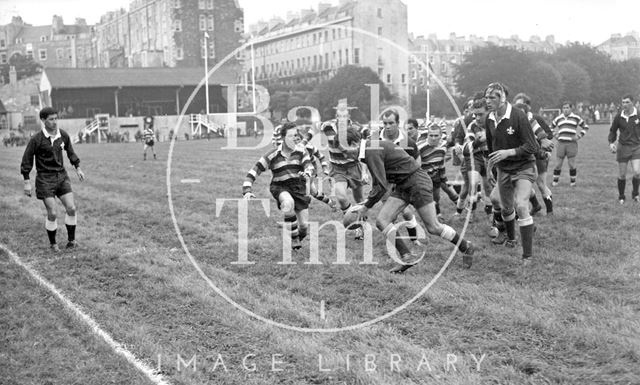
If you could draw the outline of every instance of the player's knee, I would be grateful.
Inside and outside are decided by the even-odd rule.
[[[76,209],[75,205],[71,205],[66,207],[66,211],[67,215],[71,216],[75,216],[76,214]]]
[[[525,204],[525,202],[517,202],[516,205],[516,210],[518,217],[523,218],[523,217],[527,217],[529,214],[529,204],[528,200]]]
[[[385,218],[377,217],[376,220],[376,228],[382,232],[385,233],[385,231],[389,231],[390,230],[386,228],[392,223],[389,219]]]
[[[288,198],[283,198],[281,202],[281,210],[286,214],[293,214],[294,212],[294,203],[292,199]]]

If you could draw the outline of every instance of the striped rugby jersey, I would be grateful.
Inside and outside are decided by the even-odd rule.
[[[480,158],[481,157],[488,152],[488,145],[486,139],[482,141],[476,139],[476,135],[481,132],[485,132],[485,129],[479,126],[475,120],[469,124],[468,128],[468,132],[465,138],[465,143],[463,147],[463,153],[465,160],[470,159],[469,146],[470,142],[473,146],[473,154],[480,154]]]
[[[433,180],[443,180],[446,176],[445,164],[446,148],[446,143],[439,146],[432,146],[428,144],[427,140],[418,141],[417,145],[419,150],[421,161],[421,168],[425,170]]]
[[[143,135],[143,140],[145,143],[151,141],[155,139],[154,136],[154,132],[152,128],[148,128],[144,130]]]
[[[247,174],[243,186],[243,195],[252,191],[252,186],[256,179],[260,174],[268,169],[272,171],[272,177],[271,184],[278,184],[299,179],[302,177],[299,173],[304,172],[310,175],[313,173],[313,166],[308,152],[303,145],[297,145],[290,155],[286,158],[282,152],[282,143],[278,147],[271,150],[259,159],[253,167]]]
[[[328,172],[329,168],[329,164],[324,154],[322,154],[316,146],[310,143],[305,143],[305,147],[310,157],[311,164],[315,166],[315,162],[319,161],[324,172]]]
[[[555,118],[552,123],[551,128],[554,129],[554,133],[558,138],[559,141],[573,141],[578,138],[585,135],[589,128],[582,118],[576,114],[572,113],[568,117],[562,114]],[[582,131],[578,131],[580,127]]]

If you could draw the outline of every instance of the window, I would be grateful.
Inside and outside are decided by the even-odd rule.
[[[206,0],[199,0],[198,3],[198,9],[204,10],[205,8],[206,10],[205,1]]]
[[[243,19],[236,19],[234,22],[234,31],[237,33],[242,33],[244,30],[244,26]]]
[[[173,23],[174,25],[173,27],[174,31],[178,32],[182,31],[182,23],[180,19],[175,19]]]
[[[40,102],[39,97],[38,95],[30,95],[30,104],[33,106],[39,106]]]
[[[324,34],[324,40],[325,42],[328,41],[328,31],[325,31]]]
[[[213,39],[209,39],[208,48],[208,54],[211,59],[215,58],[215,42]]]
[[[1,53],[0,56],[0,64],[6,64],[7,62],[7,54],[5,53]]]
[[[205,31],[206,29],[206,16],[204,15],[200,15],[199,18],[199,27],[200,31]]]
[[[333,37],[332,35],[333,40],[336,40],[336,30],[334,30],[336,29],[332,30],[332,33]]]
[[[15,41],[16,44],[21,44],[23,43],[22,38],[16,38]]]
[[[347,49],[345,49],[345,65],[349,65],[349,50]]]
[[[206,3],[207,9],[211,10],[212,9],[214,8],[214,1],[212,0],[207,0]]]
[[[57,48],[56,51],[56,59],[61,60],[64,58],[64,52],[62,48]]]
[[[380,18],[382,18],[382,8],[378,8],[377,11],[377,16]]]
[[[183,51],[182,47],[176,47],[175,50],[175,59],[178,60],[182,60],[183,58]]]
[[[181,0],[173,0],[172,2],[173,8],[181,8]]]
[[[329,68],[329,54],[327,53],[325,53],[325,68]]]
[[[43,35],[44,36],[40,36],[40,41],[42,42],[46,42],[48,39],[48,37]]]
[[[46,61],[47,59],[47,50],[45,49],[40,49],[39,52],[39,59],[43,61]]]
[[[208,21],[207,26],[208,30],[213,31],[214,29],[214,17],[213,15],[209,15],[208,17]]]
[[[360,50],[359,48],[355,48],[354,51],[354,58],[353,60],[354,64],[358,64],[360,63],[359,56]]]
[[[6,48],[6,43],[4,39],[0,39],[0,49],[2,49]]]
[[[338,51],[338,66],[342,66],[342,51]]]
[[[403,74],[401,74],[401,80],[402,84],[406,84],[406,76],[403,72]]]
[[[386,79],[386,81],[389,85],[391,82],[391,74],[387,74]]]
[[[84,55],[85,52],[83,47],[78,47],[77,50],[77,55],[78,59],[83,59]]]
[[[381,36],[382,34],[382,27],[378,27],[378,35]]]

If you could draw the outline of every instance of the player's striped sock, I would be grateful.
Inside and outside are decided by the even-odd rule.
[[[285,215],[284,222],[285,220],[285,226],[290,230],[291,238],[295,240],[299,236],[297,217],[294,213],[293,215]]]
[[[617,183],[619,194],[619,199],[624,199],[625,195],[626,183],[626,179],[617,179]]]
[[[51,221],[47,218],[45,223],[45,227],[47,231],[48,238],[50,242],[50,244],[56,244],[56,243],[57,221]]]
[[[509,213],[503,211],[502,214],[502,218],[505,225],[506,229],[507,236],[509,240],[515,240],[516,237],[515,232],[515,223],[516,215],[515,210]]]
[[[558,183],[560,179],[561,171],[561,169],[554,169],[553,174],[553,183]]]
[[[574,168],[569,170],[570,174],[570,182],[573,184],[575,184],[577,179],[577,168]]]
[[[455,245],[460,241],[459,235],[454,229],[447,225],[443,223],[443,229],[440,235],[440,237],[450,242]],[[469,246],[468,242],[464,238],[460,243],[459,250],[463,252],[467,250]]]
[[[406,224],[406,228],[411,241],[415,241],[417,238],[417,222],[415,216]]]
[[[522,243],[523,253],[522,258],[531,258],[533,255],[533,240],[534,228],[533,217],[529,216],[528,218],[524,219],[519,219],[518,224],[520,228],[521,239]]]
[[[328,205],[330,203],[330,199],[328,196],[321,192],[317,192],[314,196],[314,198]]]
[[[548,214],[553,212],[553,206],[552,195],[548,195],[550,196],[544,198],[543,200],[546,207],[546,211]]]
[[[73,216],[69,216],[68,213],[65,217],[65,224],[67,231],[68,237],[68,241],[72,243],[75,239],[75,233],[77,221],[77,217],[75,215]]]

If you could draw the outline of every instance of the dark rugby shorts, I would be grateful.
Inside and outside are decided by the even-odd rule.
[[[414,206],[415,209],[419,209],[429,204],[434,201],[433,196],[433,184],[427,172],[423,169],[419,169],[403,181],[396,185],[394,190],[391,195],[391,196],[402,200]]]
[[[72,191],[70,179],[66,171],[53,173],[38,173],[36,176],[35,189],[36,187],[36,198],[42,200],[51,197],[60,197]]]
[[[619,144],[616,152],[616,156],[617,162],[621,163],[628,162],[635,159],[640,159],[640,145],[629,145]]]
[[[294,201],[294,208],[296,212],[304,210],[308,208],[311,200],[310,196],[307,195],[306,186],[306,181],[303,177],[298,179],[280,183],[272,183],[270,186],[270,191],[272,195],[276,200],[278,209],[281,209],[280,204],[279,197],[282,192],[286,192],[290,194]]]

